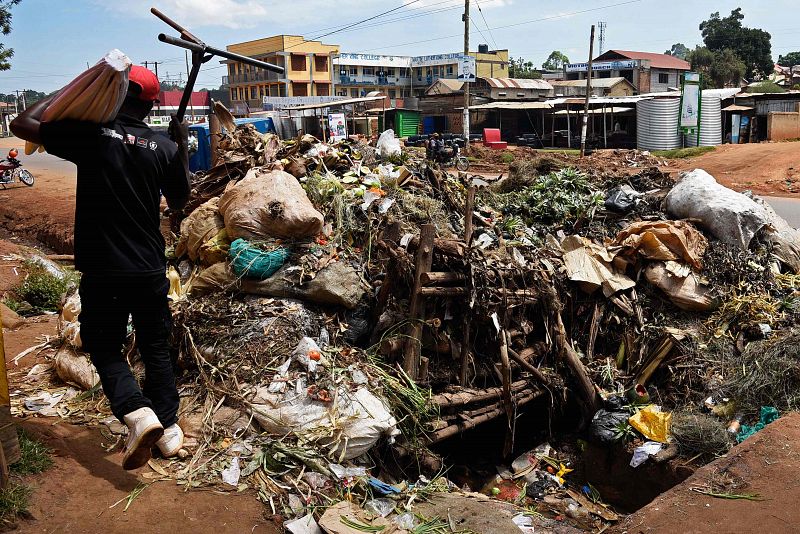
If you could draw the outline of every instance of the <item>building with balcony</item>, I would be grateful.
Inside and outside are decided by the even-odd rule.
[[[342,53],[333,57],[334,80],[336,87],[336,95],[351,97],[363,96],[373,91],[380,91],[391,99],[422,96],[429,87],[441,79],[459,80],[459,60],[463,57],[462,53],[441,54],[422,56],[392,56]],[[476,71],[478,77],[508,77],[508,50],[496,50],[490,51],[486,45],[480,45],[478,52],[471,52],[469,56],[476,57]]]
[[[302,36],[290,35],[279,35],[230,45],[226,47],[228,51],[278,65],[285,69],[284,74],[278,74],[230,60],[222,61],[227,65],[228,73],[223,79],[223,84],[229,88],[232,107],[235,114],[245,114],[251,109],[261,109],[264,96],[284,97],[333,96],[330,58],[339,53],[339,46],[326,44],[316,41],[305,41]]]

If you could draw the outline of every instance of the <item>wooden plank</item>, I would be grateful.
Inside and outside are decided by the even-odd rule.
[[[422,286],[421,275],[431,270],[434,249],[435,227],[431,224],[421,225],[419,240],[419,246],[416,254],[415,263],[414,285],[411,295],[411,300],[409,308],[409,318],[412,324],[409,329],[409,336],[407,340],[403,368],[410,378],[414,380],[418,380],[421,354],[421,345],[422,323],[425,317],[425,301],[420,291]]]
[[[450,272],[430,272],[422,274],[421,279],[423,285],[426,286],[446,284],[452,284],[464,282],[466,278],[463,274]]]

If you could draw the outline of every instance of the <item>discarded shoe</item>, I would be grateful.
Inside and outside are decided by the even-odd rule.
[[[164,433],[164,429],[152,409],[145,407],[136,410],[124,416],[123,419],[129,430],[124,451],[122,467],[126,470],[136,469],[146,464],[151,457],[151,449]]]
[[[162,437],[158,440],[156,444],[164,457],[167,458],[177,456],[183,445],[184,439],[184,435],[182,430],[178,424],[174,424],[165,429]]]

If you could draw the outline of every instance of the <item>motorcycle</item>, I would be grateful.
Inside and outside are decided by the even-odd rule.
[[[457,142],[451,141],[445,141],[443,149],[432,155],[432,160],[445,167],[456,167],[457,170],[464,172],[468,170],[470,165],[468,158],[460,154],[460,148]]]
[[[22,163],[17,159],[18,153],[17,149],[11,149],[6,159],[0,161],[0,184],[5,190],[6,186],[16,182],[20,182],[28,186],[34,186],[34,176],[26,169],[22,167]]]

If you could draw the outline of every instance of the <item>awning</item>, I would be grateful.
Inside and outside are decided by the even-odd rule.
[[[755,109],[754,107],[748,106],[739,105],[735,104],[732,104],[722,109],[722,111],[751,111]]]
[[[379,100],[384,100],[386,96],[374,96],[372,97],[364,97],[345,99],[316,104],[312,104],[283,108],[287,111],[293,111],[328,108],[354,104]]]
[[[589,110],[589,114],[601,114],[605,112],[618,114],[633,111],[635,108],[625,107],[608,107],[604,108],[595,108]],[[567,115],[568,111],[566,110],[561,110],[553,113],[555,115]],[[582,114],[585,112],[582,110],[570,111],[570,115]]]
[[[552,109],[553,105],[546,102],[492,102],[484,104],[470,106],[470,110],[521,110],[544,109]]]

